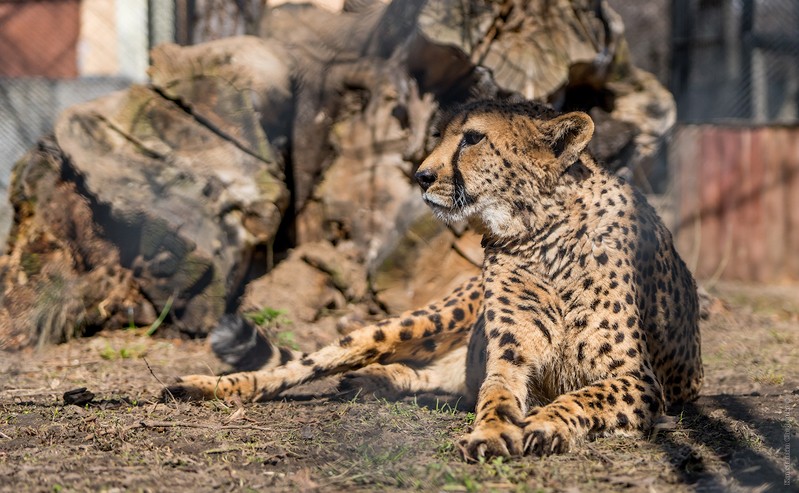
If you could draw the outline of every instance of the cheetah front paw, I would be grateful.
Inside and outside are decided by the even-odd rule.
[[[471,462],[477,461],[481,458],[521,456],[523,449],[523,434],[522,429],[511,423],[497,421],[478,425],[473,432],[465,436],[459,441],[458,445],[465,460]]]
[[[526,423],[523,430],[524,440],[524,453],[538,456],[542,456],[565,453],[571,449],[572,436],[572,432],[565,424],[550,420],[544,419],[538,416],[531,416],[525,419]]]

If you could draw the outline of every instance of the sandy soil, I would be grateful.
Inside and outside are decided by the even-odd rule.
[[[342,491],[407,490],[430,491],[799,491],[799,288],[717,285],[710,290],[720,298],[711,317],[702,323],[706,384],[699,401],[674,410],[650,437],[611,437],[588,443],[569,455],[511,461],[494,460],[474,465],[463,464],[453,444],[469,427],[474,416],[442,404],[426,407],[411,399],[393,403],[374,399],[340,400],[327,391],[331,385],[316,385],[282,401],[242,406],[235,403],[157,403],[155,398],[164,383],[183,373],[224,371],[203,342],[152,338],[135,331],[107,333],[56,347],[16,354],[0,353],[0,491]],[[84,386],[95,395],[87,405],[65,405],[63,393]]]

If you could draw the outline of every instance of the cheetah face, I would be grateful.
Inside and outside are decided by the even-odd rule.
[[[423,198],[441,220],[449,222],[475,217],[481,220],[490,232],[499,237],[519,235],[532,221],[529,216],[536,210],[536,203],[549,194],[566,169],[577,160],[593,134],[593,123],[588,115],[577,112],[546,119],[541,118],[540,106],[525,103],[516,105],[483,103],[470,105],[450,119],[441,132],[440,141],[419,168],[415,176],[423,191]]]

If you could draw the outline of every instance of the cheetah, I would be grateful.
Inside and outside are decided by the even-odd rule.
[[[492,456],[546,455],[567,452],[581,441],[617,432],[647,431],[667,406],[696,399],[703,381],[698,324],[698,304],[695,280],[673,247],[671,236],[652,207],[632,186],[599,166],[586,149],[595,128],[589,115],[579,112],[560,114],[540,103],[489,101],[470,102],[442,119],[437,144],[415,173],[424,200],[443,222],[467,220],[483,234],[484,261],[481,275],[469,280],[440,301],[357,330],[315,353],[305,355],[275,354],[276,366],[222,376],[184,376],[166,392],[183,399],[222,398],[235,394],[250,401],[272,399],[290,387],[324,376],[345,373],[339,387],[395,394],[442,392],[460,396],[476,412],[472,431],[457,442],[466,461]]]

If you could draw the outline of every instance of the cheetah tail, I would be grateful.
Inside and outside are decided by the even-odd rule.
[[[238,314],[225,314],[220,320],[218,325],[211,333],[209,338],[212,349],[219,359],[233,367],[237,371],[252,371],[273,368],[284,364],[289,361],[302,358],[305,354],[283,347],[279,347],[270,341],[249,321]]]

